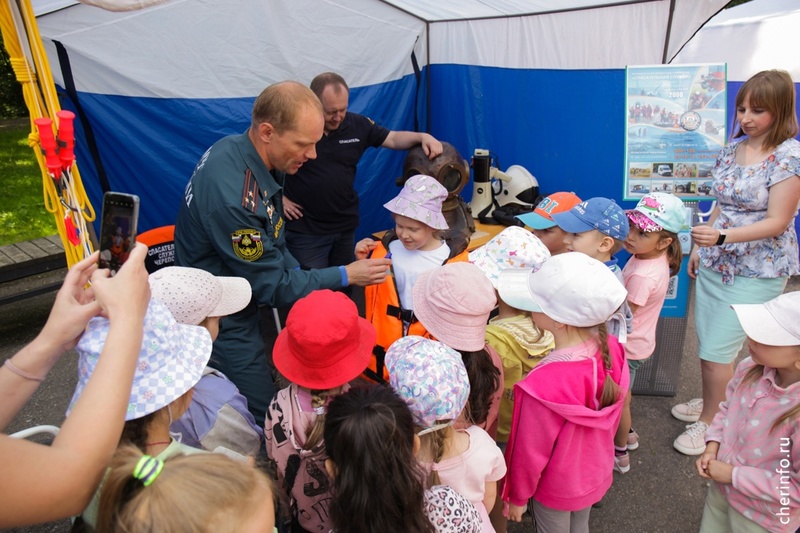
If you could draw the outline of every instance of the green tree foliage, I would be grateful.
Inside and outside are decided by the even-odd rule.
[[[25,104],[21,85],[17,80],[10,63],[10,59],[7,52],[4,47],[0,43],[0,119],[4,119],[24,117],[28,116],[28,111]]]

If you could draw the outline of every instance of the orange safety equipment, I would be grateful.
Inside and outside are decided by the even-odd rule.
[[[383,283],[365,287],[365,299],[366,319],[372,323],[377,332],[376,344],[368,367],[361,376],[372,382],[388,382],[388,376],[384,363],[385,354],[390,345],[399,338],[409,335],[429,336],[427,331],[414,315],[413,310],[401,308],[393,269]],[[371,254],[370,258],[383,258],[388,254],[389,243],[398,238],[393,230],[388,230]],[[468,242],[456,249],[451,248],[450,256],[442,264],[468,260]],[[446,239],[447,245],[452,244]]]

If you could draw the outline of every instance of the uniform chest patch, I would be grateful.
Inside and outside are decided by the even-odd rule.
[[[233,250],[237,257],[246,261],[256,261],[263,255],[263,246],[261,233],[254,229],[241,229],[231,233],[232,244]]]

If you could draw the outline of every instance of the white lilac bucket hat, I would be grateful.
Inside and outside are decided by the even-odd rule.
[[[435,229],[442,230],[448,229],[448,225],[442,213],[442,204],[447,199],[448,193],[447,189],[432,177],[423,175],[416,175],[409,178],[398,195],[383,206],[391,212],[419,221]]]
[[[152,297],[164,304],[170,311],[179,324],[199,325],[206,317],[222,317],[241,311],[250,303],[252,292],[249,282],[244,278],[215,276],[204,270],[189,267],[169,266],[150,274],[149,278]]]
[[[504,269],[515,268],[534,270],[538,270],[541,266],[550,256],[550,252],[540,239],[524,228],[517,226],[511,226],[506,228],[484,245],[469,253],[469,261],[479,268],[486,275],[496,290],[498,277]]]
[[[418,435],[431,432],[453,424],[458,418],[467,402],[470,390],[469,379],[461,357],[457,352],[440,342],[413,335],[400,338],[387,349],[385,361],[389,376],[389,383],[395,391],[408,405],[416,420],[416,424],[424,429]]]
[[[125,419],[127,421],[143,417],[168,405],[192,388],[201,378],[212,351],[211,335],[204,327],[178,324],[167,308],[157,300],[151,299],[144,321],[144,334]],[[109,319],[97,317],[90,321],[76,348],[79,355],[78,368],[78,382],[67,412],[67,416],[79,398],[96,366],[109,332]],[[112,352],[105,357],[115,357]]]

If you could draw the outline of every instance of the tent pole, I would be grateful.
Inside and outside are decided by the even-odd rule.
[[[431,88],[432,84],[431,79],[431,75],[430,44],[430,31],[431,27],[430,23],[426,21],[426,64],[427,68],[426,83],[426,131],[431,134]]]
[[[675,0],[670,0],[669,13],[667,24],[665,40],[662,57],[662,64],[666,64],[668,59],[669,45],[674,14],[675,6]]]

